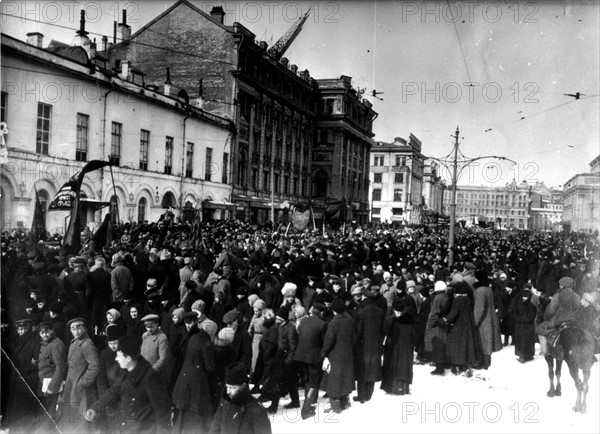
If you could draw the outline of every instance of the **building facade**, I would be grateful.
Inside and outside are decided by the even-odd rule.
[[[391,143],[377,142],[371,151],[370,184],[371,222],[402,222],[406,224],[422,224],[424,163],[425,158],[421,152],[421,141],[411,133],[408,140],[398,137]]]
[[[456,222],[463,221],[465,225],[477,224],[482,221],[488,223],[493,223],[496,228],[511,229],[529,229],[529,206],[531,187],[525,181],[518,184],[514,181],[502,187],[470,186],[457,186],[456,203]],[[452,185],[444,193],[444,213],[450,214],[452,200]]]
[[[562,213],[563,203],[562,191],[546,187],[543,182],[537,182],[532,188],[530,202],[530,208],[529,213],[530,221],[529,228],[532,230],[538,230],[558,232],[562,231]]]
[[[565,231],[580,231],[593,232],[599,230],[600,220],[600,213],[599,209],[600,201],[599,197],[600,191],[600,155],[590,162],[590,171],[585,173],[578,174],[568,180],[563,186],[563,227]]]
[[[202,209],[206,218],[229,218],[231,210],[219,205],[231,203],[230,169],[231,157],[231,140],[236,128],[231,121],[190,106],[184,98],[171,95],[167,88],[156,89],[144,83],[144,74],[128,62],[121,62],[119,70],[113,70],[87,37],[84,21],[71,46],[53,40],[45,49],[41,33],[31,34],[28,43],[2,34],[2,122],[6,122],[8,133],[5,137],[9,156],[2,166],[2,229],[21,227],[29,230],[33,215],[36,191],[43,205],[47,229],[53,233],[62,233],[68,223],[68,211],[47,212],[48,205],[62,185],[90,160],[112,161],[117,165],[86,174],[81,191],[85,206],[81,214],[84,223],[93,229],[101,223],[103,213],[109,211],[120,221],[154,221],[170,207],[182,212]],[[110,209],[98,209],[108,204]]]
[[[425,161],[423,180],[423,203],[424,209],[434,214],[443,214],[444,192],[446,188],[446,185],[439,172],[439,164],[433,160],[429,159]]]
[[[343,206],[347,206],[346,215],[348,220],[361,224],[367,223],[369,218],[369,157],[373,141],[372,124],[377,115],[373,110],[370,102],[361,98],[352,86],[351,77],[342,76],[338,79],[317,79],[321,99],[318,107],[317,136],[313,152],[312,175],[312,200],[318,208],[325,208],[327,204],[343,198]]]
[[[344,191],[353,195],[352,204],[359,204],[357,211],[367,215],[366,180],[363,168],[343,169],[349,172],[342,178],[342,169],[337,160],[313,162],[317,122],[324,124],[323,128],[341,128],[339,144],[351,137],[360,142],[355,151],[361,162],[367,158],[362,148],[368,147],[372,126],[358,120],[366,111],[373,119],[375,113],[363,102],[349,96],[345,99],[340,113],[321,113],[319,107],[323,106],[319,83],[311,77],[308,70],[301,70],[282,55],[300,32],[308,15],[303,16],[271,48],[238,22],[225,26],[225,13],[222,7],[214,7],[207,12],[185,0],[180,0],[132,35],[125,17],[119,27],[119,41],[104,52],[113,65],[128,58],[145,71],[147,81],[161,86],[165,81],[188,90],[190,101],[197,101],[205,110],[231,119],[236,124],[237,134],[232,138],[233,198],[237,218],[258,222],[284,220],[291,203],[311,200],[316,187],[325,181],[329,186],[322,203],[331,195]],[[324,94],[339,92],[334,88],[323,88]],[[316,157],[320,158],[325,154],[317,152]],[[313,180],[318,174],[320,182]],[[354,111],[346,113],[348,107]]]

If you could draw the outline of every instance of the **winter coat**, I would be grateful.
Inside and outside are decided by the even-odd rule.
[[[499,321],[494,308],[493,292],[489,286],[477,286],[474,291],[474,307],[473,311],[475,323],[479,334],[482,346],[483,355],[490,355],[494,352],[502,350],[502,346]]]
[[[208,334],[201,330],[191,337],[187,345],[183,366],[175,384],[173,391],[172,400],[173,404],[177,409],[184,410],[189,410],[200,415],[209,413],[212,414],[212,409],[210,389],[210,377],[215,368],[215,354],[214,347]]]
[[[142,357],[148,361],[151,365],[162,377],[167,385],[171,369],[172,363],[168,340],[165,334],[159,329],[153,335],[146,331],[142,336],[142,344],[140,353]]]
[[[119,400],[119,408],[117,414],[120,432],[136,434],[158,432],[156,433],[170,432],[171,405],[166,389],[161,377],[143,357],[139,357],[136,366],[132,371],[128,371],[121,380],[116,383],[101,396],[91,407],[95,412],[101,412],[113,402]]]
[[[122,301],[124,292],[133,291],[134,283],[133,276],[128,268],[121,264],[116,266],[111,272],[111,285],[112,291],[111,298],[111,302],[115,302]]]
[[[573,292],[572,288],[561,288],[555,293],[546,309],[544,313],[544,321],[538,327],[537,332],[539,335],[546,336],[551,332],[560,326],[564,322],[577,320],[577,315],[581,307],[581,302],[579,296]]]
[[[537,314],[537,310],[535,306],[531,301],[531,294],[521,290],[521,292],[513,305],[513,316],[515,320],[515,326],[514,343],[516,355],[525,359],[530,359],[534,358],[536,337],[535,332],[535,319]],[[522,297],[526,297],[525,301]]]
[[[372,299],[368,298],[362,302],[355,315],[354,320],[355,334],[354,363],[355,377],[357,381],[372,382],[381,381],[382,375],[381,355],[383,349],[384,327],[384,321],[385,313],[373,303]]]
[[[116,361],[116,352],[114,352],[108,347],[101,351],[99,356],[100,366],[99,374],[96,381],[98,393],[98,396],[100,396],[125,375],[125,370],[121,369],[119,365]]]
[[[272,372],[270,376],[263,386],[263,389],[269,394],[275,396],[282,397],[288,394],[293,383],[291,376],[297,374],[292,369],[292,365],[298,341],[298,335],[295,327],[293,323],[288,322],[278,326],[277,345],[277,352]]]
[[[40,350],[40,339],[38,335],[32,332],[27,332],[21,336],[16,336],[13,342],[8,343],[10,346],[14,345],[10,352],[11,358],[28,385],[34,390],[36,390],[38,379],[38,371],[32,361],[33,360],[37,360]]]
[[[383,354],[383,361],[381,389],[390,392],[394,389],[394,381],[402,381],[412,384],[413,374],[413,360],[414,346],[416,339],[416,332],[415,328],[417,313],[417,308],[413,297],[405,293],[403,295],[397,296],[390,314],[386,320],[389,323],[386,335],[386,341]],[[400,316],[395,316],[395,311],[401,312]]]
[[[305,363],[315,366],[321,367],[322,363],[321,354],[325,333],[327,326],[325,322],[319,317],[315,315],[304,318],[298,328],[298,342],[294,356],[294,361]]]
[[[446,348],[448,331],[444,323],[439,321],[450,311],[451,303],[449,296],[444,292],[438,292],[433,295],[430,312],[426,326],[424,340],[424,346],[427,359],[437,364],[443,364],[447,362],[446,352]]]
[[[331,320],[328,325],[321,354],[322,358],[328,357],[331,367],[331,369],[327,377],[327,392],[330,397],[337,398],[345,396],[354,390],[353,343],[354,338],[353,333],[353,319],[345,312],[340,314],[336,314]]]
[[[479,340],[479,336],[474,322],[473,309],[469,296],[466,294],[455,294],[450,312],[444,317],[444,321],[450,325],[450,329],[447,340],[446,353],[449,363],[457,366],[469,368],[482,361],[481,345]]]
[[[211,425],[209,434],[271,434],[271,424],[266,410],[247,390],[233,400],[224,394],[219,404]]]
[[[67,365],[67,353],[66,346],[58,337],[54,337],[51,341],[47,342],[41,341],[38,359],[38,369],[39,381],[38,385],[37,396],[44,396],[41,390],[43,385],[44,378],[51,378],[48,388],[48,393],[53,394],[57,394],[66,378],[68,366]]]
[[[62,398],[65,403],[73,407],[79,406],[82,413],[86,410],[89,405],[95,401],[96,397],[96,379],[99,373],[100,365],[98,352],[91,339],[85,333],[81,338],[72,340],[68,352],[68,369],[64,393]]]

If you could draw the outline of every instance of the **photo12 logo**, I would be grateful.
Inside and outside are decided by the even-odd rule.
[[[318,23],[339,23],[339,4],[335,2],[278,2],[274,1],[262,2],[208,2],[200,2],[194,4],[207,13],[211,13],[215,7],[221,7],[229,23],[230,22],[255,23],[263,21],[270,23],[280,22],[295,23],[310,11],[307,21]]]
[[[32,21],[50,24],[55,24],[60,22],[65,25],[68,24],[77,24],[80,20],[80,11],[84,11],[86,23],[93,24],[99,22],[102,18],[109,19],[120,22],[124,10],[126,12],[128,24],[138,24],[140,8],[139,4],[135,2],[88,2],[66,1],[39,1],[35,2],[27,1],[3,1],[0,5],[0,9],[2,16],[2,22],[6,23],[9,17],[17,18],[23,23],[28,21]]]
[[[444,102],[449,103],[456,103],[466,101],[473,103],[483,101],[489,103],[497,103],[503,98],[509,98],[515,103],[538,103],[537,95],[540,91],[538,83],[532,82],[521,83],[515,82],[507,86],[507,87],[495,82],[482,83],[476,82],[448,82],[444,83],[438,82],[433,83],[417,82],[401,82],[402,103],[406,103],[410,101],[419,101],[423,103],[433,102],[438,103]]]
[[[503,20],[510,20],[516,23],[538,23],[539,21],[536,17],[539,10],[539,5],[533,2],[479,2],[475,1],[463,2],[419,1],[421,2],[401,2],[402,23],[417,20],[423,22],[471,23],[482,20],[488,23],[497,23]]]

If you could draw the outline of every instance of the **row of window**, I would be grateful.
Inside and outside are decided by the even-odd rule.
[[[404,173],[402,173],[396,172],[398,173],[394,173],[394,183],[400,183],[398,184],[404,183]],[[373,182],[376,183],[382,183],[382,173],[375,173]]]
[[[52,106],[44,103],[38,103],[36,137],[36,153],[49,156],[49,147],[51,136]],[[89,147],[89,130],[90,120],[89,115],[77,112],[76,143],[75,161],[87,162]],[[111,147],[109,160],[119,166],[123,141],[123,123],[111,122]],[[148,171],[150,137],[151,131],[140,129],[139,170]],[[173,162],[173,137],[165,136],[165,160],[163,172],[167,174],[172,174]],[[191,178],[194,173],[194,143],[186,142],[186,157],[185,176]],[[213,148],[206,148],[205,170],[204,181],[212,181],[213,167]],[[223,153],[223,166],[221,182],[226,184],[228,180],[229,154]],[[4,92],[2,106],[4,111]],[[3,110],[2,115],[4,120],[5,114]]]
[[[403,215],[403,208],[392,208],[392,214],[395,216],[399,216]],[[373,207],[375,208],[372,208],[372,215],[380,215],[381,213],[381,208],[377,207]]]
[[[394,189],[393,197],[393,201],[396,202],[400,202],[404,199],[402,199],[403,195],[403,190],[401,189]],[[373,201],[381,201],[382,194],[382,190],[380,189],[373,189],[372,198]]]
[[[406,166],[407,157],[405,156],[399,155],[395,155],[395,166]],[[384,166],[385,162],[385,155],[374,155],[374,161],[373,165],[376,166]]]

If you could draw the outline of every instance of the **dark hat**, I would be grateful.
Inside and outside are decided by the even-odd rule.
[[[133,358],[139,357],[142,343],[142,339],[140,336],[132,335],[126,335],[118,338],[118,351],[122,352],[125,356],[129,356]]]
[[[242,362],[236,362],[231,364],[226,367],[225,380],[226,385],[240,385],[248,383],[248,377],[245,366]]]
[[[290,307],[286,305],[282,306],[277,310],[276,316],[281,318],[287,321],[289,319]]]
[[[160,300],[163,301],[169,301],[173,299],[173,298],[172,294],[167,291],[163,291],[160,295]]]
[[[31,319],[27,318],[22,318],[24,319],[17,320],[15,323],[17,327],[22,327],[27,325],[31,325],[32,321]]]
[[[235,309],[228,311],[223,317],[223,321],[225,324],[229,324],[233,322],[237,319],[238,315],[238,311]]]
[[[315,310],[319,310],[317,311],[322,312],[326,310],[326,306],[323,304],[318,302],[314,302],[316,303],[313,303],[312,308]]]
[[[142,322],[149,321],[154,321],[158,322],[159,320],[159,316],[155,314],[148,314],[142,318]]]
[[[374,298],[379,291],[381,289],[377,286],[373,286],[369,288],[362,286],[361,288],[362,294],[366,297],[370,298]]]
[[[184,313],[183,318],[184,322],[193,322],[198,320],[198,316],[197,312],[193,311],[188,312]]]
[[[106,327],[106,338],[107,342],[116,341],[121,337],[121,334],[119,328],[116,324],[111,324]]]
[[[345,312],[346,308],[344,300],[340,298],[337,298],[333,301],[332,306],[332,310],[338,314]]]
[[[123,300],[132,300],[134,297],[133,292],[129,290],[127,290],[122,293]]]
[[[487,286],[489,283],[489,281],[487,273],[482,269],[480,269],[475,271],[474,276],[477,280],[481,286]]]
[[[155,290],[147,294],[146,295],[148,299],[160,299],[160,293],[157,291]]]
[[[49,306],[49,311],[56,313],[61,313],[63,309],[62,310],[62,305],[58,302],[52,302]]]
[[[83,326],[87,326],[87,322],[84,318],[78,317],[76,318],[74,318],[69,321],[68,320],[67,326],[70,327],[73,323],[77,322],[81,322],[85,325]]]
[[[318,279],[314,276],[310,275],[306,277],[309,278],[307,279],[314,281],[315,281]]]
[[[47,321],[43,321],[38,325],[38,329],[40,330],[46,328],[53,329],[53,325],[51,322]]]
[[[196,289],[198,285],[197,284],[196,282],[192,280],[187,280],[189,281],[185,282],[185,287],[188,289],[192,290]]]

